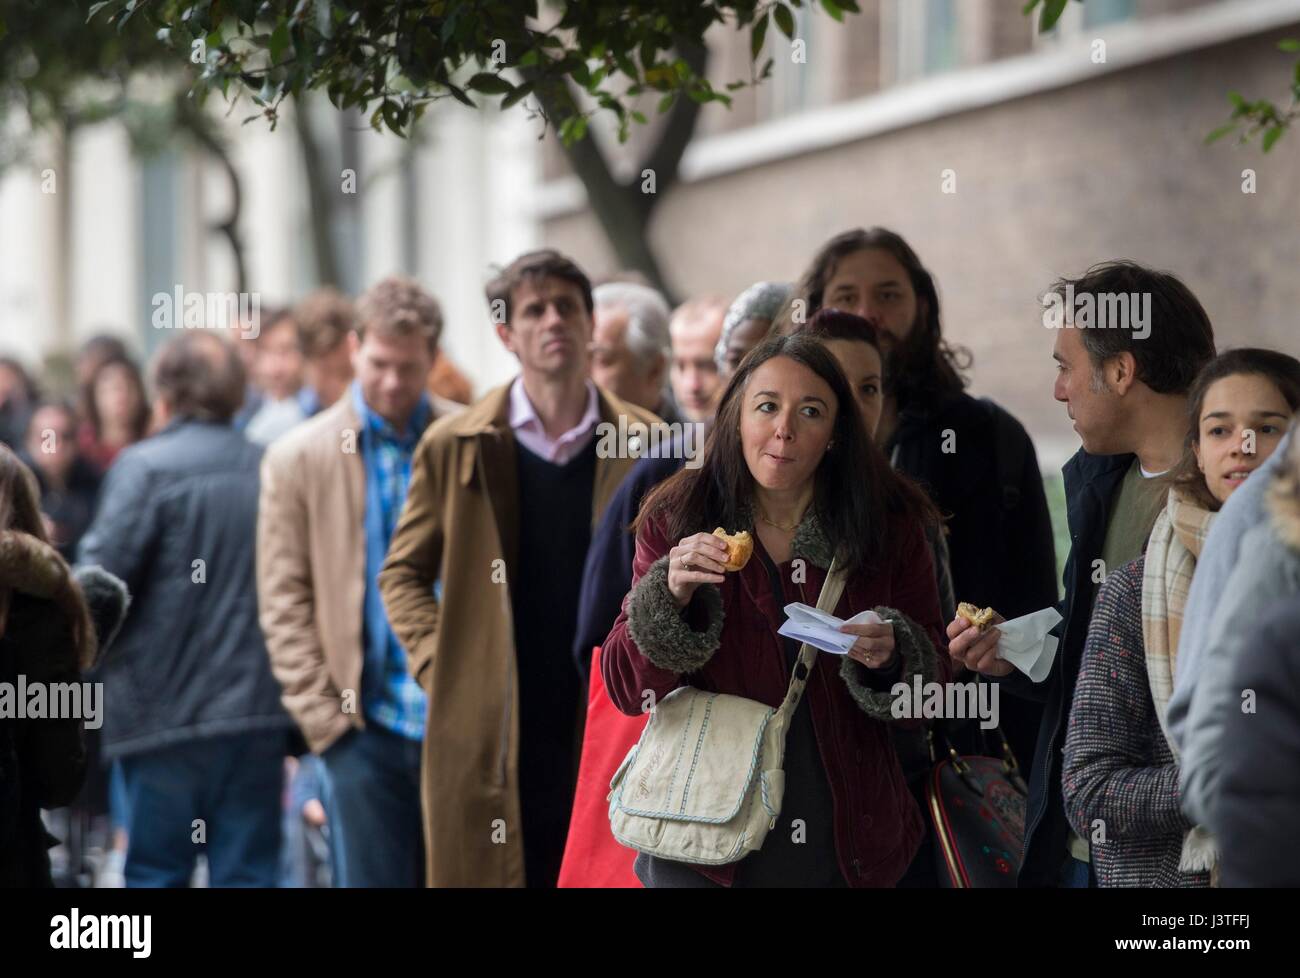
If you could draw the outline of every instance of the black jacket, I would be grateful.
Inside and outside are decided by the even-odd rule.
[[[62,490],[54,489],[42,470],[27,453],[23,452],[18,455],[35,474],[41,493],[41,508],[55,526],[57,539],[53,542],[60,553],[67,561],[73,561],[81,538],[91,524],[102,480],[100,474],[85,457],[77,456],[67,475],[67,487]]]
[[[1300,887],[1300,857],[1295,838],[1295,817],[1300,808],[1300,644],[1300,596],[1292,595],[1289,603],[1276,607],[1253,632],[1253,638],[1245,643],[1234,669],[1233,689],[1255,691],[1254,713],[1234,707],[1224,714],[1220,794],[1211,829],[1220,847],[1222,885],[1237,887]]]
[[[1004,690],[1043,704],[1032,774],[1026,820],[1025,855],[1019,879],[1022,886],[1056,886],[1067,855],[1068,826],[1062,793],[1063,749],[1069,712],[1082,659],[1097,588],[1093,581],[1092,562],[1101,556],[1112,504],[1134,455],[1094,456],[1081,449],[1063,467],[1069,529],[1072,543],[1064,574],[1065,598],[1057,607],[1063,617],[1056,630],[1059,644],[1050,674],[1042,683],[1033,684],[1018,671],[1001,680]]]
[[[46,832],[39,811],[67,805],[76,797],[86,773],[86,754],[83,741],[83,717],[36,718],[0,717],[0,888],[53,887],[47,848],[58,842]],[[21,675],[29,688],[36,684],[74,684],[82,681],[68,613],[53,600],[42,598],[11,590],[7,614],[0,617],[0,681],[16,698]],[[96,568],[84,568],[77,575],[102,649],[108,646],[122,618],[128,600],[124,585]]]
[[[961,393],[936,404],[908,405],[900,415],[898,426],[887,448],[894,466],[923,486],[946,519],[950,577],[956,601],[992,607],[1009,620],[1056,604],[1059,597],[1053,530],[1035,450],[1026,430],[1013,416],[992,401]],[[1032,772],[1042,708],[1035,701],[1002,699],[1000,725],[1027,778]],[[958,751],[986,753],[982,735],[968,723],[947,723],[947,733]],[[914,778],[928,765],[928,753],[913,754],[908,775]]]
[[[292,723],[280,704],[280,687],[273,678],[258,622],[255,577],[255,541],[261,450],[227,425],[177,420],[160,433],[122,451],[106,478],[96,516],[80,547],[80,563],[97,563],[126,582],[134,601],[115,647],[104,658],[100,669],[107,706],[102,735],[105,755],[111,758],[209,737],[260,730],[288,732]]]
[[[961,393],[934,407],[909,407],[900,414],[898,426],[886,449],[895,467],[924,487],[947,520],[950,570],[957,601],[992,607],[1009,619],[1054,605],[1059,600],[1053,530],[1034,446],[1022,425],[999,405]]]
[[[589,674],[593,648],[603,644],[621,610],[623,601],[631,586],[633,559],[635,555],[635,536],[628,530],[649,491],[675,473],[684,465],[686,459],[670,457],[656,458],[648,457],[640,459],[617,489],[591,539],[584,566],[573,649],[574,661],[585,682]]]

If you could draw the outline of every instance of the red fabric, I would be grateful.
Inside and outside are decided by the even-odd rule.
[[[906,783],[886,723],[868,717],[851,697],[839,673],[839,656],[819,655],[804,693],[834,799],[835,833],[842,871],[851,887],[894,886],[902,876],[919,845],[925,823]],[[751,559],[742,571],[728,575],[721,587],[724,612],[721,645],[701,670],[689,675],[692,687],[738,695],[777,707],[785,696],[790,676],[777,631],[784,618],[783,604],[794,601],[815,604],[826,572],[807,562],[805,586],[796,585],[792,563],[781,565],[785,600],[776,604],[761,560]],[[895,517],[884,556],[873,571],[859,571],[850,578],[834,613],[841,618],[881,605],[902,611],[927,632],[937,651],[938,682],[949,681],[950,667],[931,553],[919,522]],[[645,690],[661,699],[683,682],[681,676],[652,664],[628,633],[627,600],[604,645],[600,665],[611,702],[629,714],[639,714]],[[673,544],[666,539],[661,520],[651,519],[638,532],[633,571],[634,585]],[[717,867],[696,867],[706,878],[730,886],[735,864]],[[898,725],[911,726],[921,721],[899,719]]]
[[[638,742],[648,715],[626,716],[615,707],[606,693],[600,666],[601,648],[595,648],[593,657],[586,722],[574,803],[565,851],[557,885],[562,888],[640,888],[641,884],[632,870],[636,852],[619,844],[612,835],[609,824],[607,795],[611,778],[629,751]]]

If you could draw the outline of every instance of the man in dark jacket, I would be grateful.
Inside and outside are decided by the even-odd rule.
[[[1234,709],[1224,712],[1221,794],[1210,826],[1220,846],[1222,886],[1300,887],[1300,861],[1294,841],[1295,812],[1300,809],[1300,766],[1295,763],[1300,737],[1300,602],[1294,597],[1289,603],[1275,608],[1253,632],[1253,638],[1245,642],[1234,670],[1233,689],[1253,692],[1252,709]]]
[[[987,675],[1001,677],[1006,690],[1044,705],[1030,785],[1024,859],[1019,878],[1022,886],[1088,886],[1088,842],[1073,835],[1066,819],[1061,788],[1064,735],[1096,594],[1108,568],[1117,568],[1140,555],[1167,493],[1157,478],[1180,460],[1187,429],[1186,394],[1199,370],[1214,357],[1213,333],[1208,317],[1194,295],[1176,277],[1128,262],[1112,262],[1093,267],[1080,280],[1060,280],[1048,294],[1097,301],[1106,296],[1135,296],[1128,320],[1105,328],[1070,309],[1056,327],[1054,358],[1059,365],[1054,397],[1066,405],[1083,446],[1063,468],[1071,544],[1065,572],[1065,599],[1056,606],[1063,619],[1052,632],[1058,642],[1051,671],[1042,683],[1034,684],[997,656],[998,629],[981,634],[963,617],[948,626],[949,652],[958,662]]]
[[[279,851],[282,768],[291,722],[282,706],[258,624],[254,548],[261,453],[229,425],[244,392],[244,372],[234,348],[211,333],[187,333],[163,347],[154,364],[156,435],[123,451],[106,480],[98,513],[80,548],[81,563],[97,563],[124,580],[135,598],[117,644],[102,664],[106,711],[103,733],[104,754],[122,762],[128,806],[127,886],[186,886],[201,846],[205,845],[212,886],[274,886]]]
[[[876,327],[885,359],[885,399],[877,438],[894,466],[924,487],[945,519],[950,574],[956,600],[997,608],[1012,618],[1053,605],[1059,598],[1052,526],[1034,447],[1021,423],[994,402],[967,395],[962,371],[969,366],[969,353],[950,346],[943,338],[939,295],[932,275],[909,244],[897,233],[878,227],[846,231],[829,240],[814,258],[797,292],[808,317],[824,307],[858,314]],[[1002,701],[1001,725],[1023,766],[1030,766],[1040,711],[1035,703]],[[904,761],[913,780],[928,767],[928,756]]]

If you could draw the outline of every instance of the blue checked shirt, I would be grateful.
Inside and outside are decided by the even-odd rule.
[[[378,586],[378,577],[409,487],[412,453],[432,415],[429,399],[423,396],[402,436],[393,427],[366,405],[358,383],[353,382],[350,393],[356,411],[363,424],[359,439],[366,473],[365,535],[366,541],[366,583],[363,622],[364,655],[362,706],[367,721],[412,740],[423,739],[426,711],[426,695],[407,671],[407,655],[389,624]]]

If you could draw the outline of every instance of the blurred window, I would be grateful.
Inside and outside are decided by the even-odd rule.
[[[1083,4],[1083,23],[1085,27],[1092,27],[1125,20],[1132,18],[1135,12],[1135,0],[1090,0]]]

